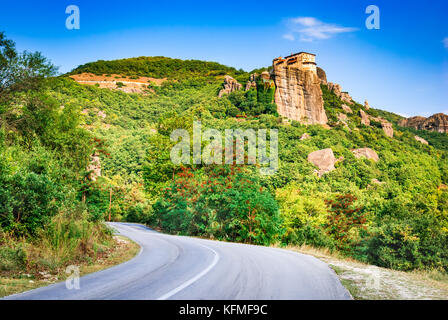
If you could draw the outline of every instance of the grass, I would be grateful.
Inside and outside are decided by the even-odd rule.
[[[22,292],[48,285],[65,280],[70,275],[65,273],[65,269],[59,268],[56,272],[40,271],[36,274],[19,273],[0,276],[0,297]],[[114,240],[111,246],[105,250],[103,254],[95,261],[83,261],[78,264],[81,276],[106,269],[129,260],[136,256],[140,249],[139,245],[128,239],[120,236],[114,236]]]
[[[336,273],[344,286],[356,300],[448,300],[448,274],[437,270],[404,272],[383,268],[362,263],[351,258],[345,257],[337,253],[332,253],[326,249],[320,249],[304,245],[305,246],[288,246],[287,249],[301,253],[311,255],[327,263]]]

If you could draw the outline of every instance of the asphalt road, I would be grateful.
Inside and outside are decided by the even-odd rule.
[[[350,295],[341,284],[336,275],[325,263],[313,257],[281,249],[215,241],[186,237],[166,235],[151,230],[141,225],[122,223],[110,223],[121,234],[140,244],[141,250],[137,257],[123,264],[98,272],[90,274],[80,278],[80,288],[68,290],[64,282],[7,297],[6,299],[56,300],[65,299],[83,300],[88,299],[194,299],[252,300],[271,299],[351,299]]]

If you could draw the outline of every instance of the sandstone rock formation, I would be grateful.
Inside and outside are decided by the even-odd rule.
[[[379,159],[379,158],[378,154],[372,149],[368,148],[358,148],[360,149],[356,149],[352,150],[352,152],[356,158],[366,157],[367,159],[371,159],[375,161],[376,163]]]
[[[369,115],[364,111],[361,108],[360,111],[361,123],[367,126],[370,126],[371,120],[380,123],[383,130],[386,135],[390,137],[393,137],[394,132],[392,124],[386,120],[380,117],[374,117]]]
[[[266,71],[263,71],[260,76],[262,79],[266,80],[270,80],[270,73]]]
[[[248,81],[246,84],[245,91],[247,91],[253,88],[256,88],[256,82],[254,81]]]
[[[341,92],[341,97],[340,95],[341,100],[347,103],[351,104],[352,102],[352,98],[349,94],[348,92]]]
[[[337,117],[338,119],[339,120],[344,122],[348,120],[348,118],[346,114],[340,113],[339,113]]]
[[[352,97],[347,93],[349,92],[343,92],[341,87],[339,84],[328,82],[328,89],[331,91],[343,101],[349,104],[352,104]]]
[[[419,130],[435,131],[442,133],[448,133],[448,115],[442,113],[438,113],[431,116],[427,118],[419,116],[409,118],[400,120],[399,124],[400,126],[409,127]]]
[[[253,88],[256,88],[257,86],[255,80],[257,79],[258,75],[257,73],[253,73],[255,74],[251,74],[249,79],[247,83],[246,84],[245,91],[247,91]]]
[[[342,104],[341,106],[344,112],[349,113],[353,113],[352,109],[348,106],[346,104]]]
[[[327,79],[325,71],[322,68],[318,67],[317,68],[317,74],[322,84],[327,84]]]
[[[381,125],[383,130],[386,135],[390,137],[393,137],[394,131],[391,123],[383,119],[382,118]]]
[[[367,111],[368,110],[370,109],[370,106],[367,100],[365,100],[364,107]]]
[[[335,169],[334,165],[337,161],[331,148],[327,148],[327,149],[320,150],[313,152],[311,152],[308,156],[308,161],[319,168],[319,171],[317,171],[319,177],[326,173],[331,171]]]
[[[235,79],[230,76],[226,75],[224,78],[224,82],[223,87],[220,91],[219,93],[219,97],[221,97],[225,94],[230,94],[230,93],[241,89],[242,87],[242,85],[238,83]]]
[[[279,114],[293,120],[299,121],[306,124],[327,124],[327,118],[323,105],[322,92],[320,86],[320,80],[317,74],[315,59],[315,55],[302,52],[283,58],[276,58],[273,62],[273,77],[276,86],[275,97],[275,102],[277,105]]]
[[[416,135],[417,136],[414,136],[415,139],[423,144],[429,145],[427,144],[429,144],[428,141],[427,141],[424,139]]]
[[[361,109],[360,108],[361,124],[368,126],[370,126],[370,119],[368,115]]]

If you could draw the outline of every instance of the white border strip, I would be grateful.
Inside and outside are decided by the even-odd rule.
[[[211,269],[213,269],[218,262],[220,258],[219,259],[219,255],[216,251],[209,247],[201,244],[197,244],[208,249],[213,252],[214,256],[215,255],[213,260],[211,264],[205,269],[194,277],[172,290],[158,298],[155,300],[165,300],[171,297],[179,292],[192,284],[208,273]]]

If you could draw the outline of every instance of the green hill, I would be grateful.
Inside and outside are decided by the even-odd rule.
[[[144,57],[132,58],[109,61],[100,60],[82,65],[74,69],[70,74],[91,73],[99,75],[108,74],[117,74],[129,76],[143,76],[155,78],[165,78],[173,80],[185,79],[199,77],[213,78],[218,76],[222,76],[229,74],[233,76],[237,76],[245,73],[244,71],[229,67],[223,65],[215,62],[209,62],[197,60],[185,60],[168,58],[159,56],[160,57]]]

